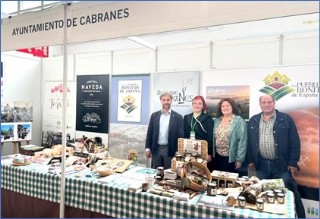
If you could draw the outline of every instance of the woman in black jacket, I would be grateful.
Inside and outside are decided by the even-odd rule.
[[[213,137],[213,128],[214,124],[213,120],[209,115],[205,113],[207,109],[207,106],[205,101],[203,97],[201,96],[195,96],[192,103],[193,112],[184,116],[184,138],[187,138],[199,140],[203,140],[207,141],[208,145],[208,155],[207,166],[208,168],[212,173],[213,169],[212,161]]]

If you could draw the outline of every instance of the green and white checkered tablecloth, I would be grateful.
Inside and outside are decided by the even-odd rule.
[[[1,187],[5,189],[9,190],[29,196],[38,198],[54,202],[59,202],[60,196],[60,176],[51,174],[46,174],[29,169],[27,166],[16,167],[9,165],[1,165]]]
[[[129,192],[125,186],[122,187],[115,183],[101,183],[96,177],[83,177],[78,179],[69,175],[65,181],[65,204],[68,206],[100,213],[110,216],[120,218],[139,218],[143,217],[148,218],[212,218],[216,217],[231,218],[245,217],[250,218],[294,218],[294,204],[292,192],[288,192],[286,196],[286,202],[288,213],[287,215],[269,214],[247,209],[243,209],[235,208],[231,210],[227,210],[220,208],[214,208],[203,205],[197,205],[190,203],[156,195],[146,192]],[[26,195],[58,203],[60,199],[60,176],[52,174],[46,173],[43,168],[39,168],[39,164],[31,164],[27,166],[16,167],[2,163],[1,183],[1,187],[5,189]]]

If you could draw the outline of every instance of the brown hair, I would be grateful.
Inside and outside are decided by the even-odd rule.
[[[240,109],[235,101],[231,98],[224,98],[220,100],[218,104],[217,111],[217,117],[219,117],[223,116],[223,114],[221,110],[222,103],[226,101],[231,105],[232,109],[232,113],[236,115],[240,115]]]
[[[160,101],[163,96],[167,96],[170,97],[171,101],[173,99],[172,95],[168,92],[163,92],[165,93],[161,93],[160,97]]]

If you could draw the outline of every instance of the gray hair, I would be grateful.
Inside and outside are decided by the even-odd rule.
[[[169,96],[171,100],[173,99],[172,95],[168,92],[165,92],[161,94],[160,97],[160,101],[162,97],[165,96]]]
[[[271,95],[263,95],[259,97],[259,102],[261,102],[262,97],[266,96],[270,96],[271,97],[273,102],[275,102],[275,100],[273,96]]]

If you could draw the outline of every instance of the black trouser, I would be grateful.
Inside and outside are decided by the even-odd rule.
[[[235,162],[229,163],[229,156],[223,156],[219,155],[216,151],[214,161],[214,170],[216,170],[228,172],[238,172],[235,169]]]

